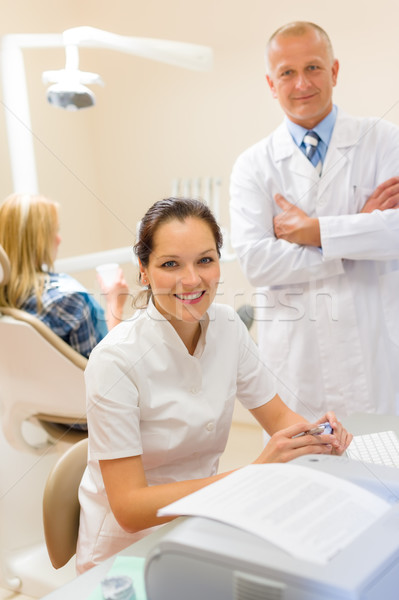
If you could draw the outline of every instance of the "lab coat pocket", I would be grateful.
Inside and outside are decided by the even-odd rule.
[[[393,343],[399,347],[399,302],[398,298],[399,284],[399,270],[383,274],[380,277],[380,282],[381,298],[383,309],[383,313],[389,337]]]

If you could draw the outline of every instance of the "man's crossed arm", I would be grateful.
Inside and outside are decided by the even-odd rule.
[[[276,203],[283,211],[273,219],[275,236],[279,239],[283,239],[289,242],[303,245],[321,247],[319,218],[311,218],[303,211],[293,204],[288,201],[280,194],[276,194],[274,199]],[[373,193],[368,199],[360,212],[363,213],[370,213],[376,210],[399,209],[399,177],[393,177],[379,185]]]

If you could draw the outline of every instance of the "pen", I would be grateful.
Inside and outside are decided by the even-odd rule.
[[[307,431],[298,434],[298,435],[292,437],[300,437],[306,435],[318,435],[323,433],[326,434],[331,434],[333,430],[332,429],[331,425],[327,422],[319,425]]]

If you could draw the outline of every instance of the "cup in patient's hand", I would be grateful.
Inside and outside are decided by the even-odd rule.
[[[114,284],[118,277],[119,272],[119,268],[120,268],[118,263],[106,263],[108,264],[103,264],[96,267],[96,270],[101,280],[104,287],[107,288],[111,287]]]

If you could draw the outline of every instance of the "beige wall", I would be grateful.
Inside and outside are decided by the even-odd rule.
[[[381,116],[399,124],[399,87],[396,67],[399,45],[397,30],[397,0],[381,0],[377,3],[364,0],[325,2],[317,0],[204,0],[32,0],[0,0],[0,34],[30,32],[58,33],[67,28],[79,25],[90,25],[125,35],[156,37],[210,45],[214,48],[215,60],[213,71],[205,73],[190,71],[107,50],[81,49],[81,70],[100,72],[106,84],[104,88],[95,88],[98,103],[94,109],[72,113],[53,108],[45,102],[45,88],[41,81],[41,71],[65,66],[62,50],[28,50],[24,52],[31,108],[40,190],[61,203],[63,243],[59,251],[62,257],[133,244],[136,222],[153,201],[170,194],[172,178],[202,175],[220,176],[222,180],[222,223],[228,225],[228,181],[233,161],[242,150],[271,131],[281,120],[281,111],[269,94],[264,78],[263,52],[266,39],[280,24],[296,19],[312,19],[327,29],[331,36],[341,68],[335,100],[350,113]],[[236,264],[224,266],[224,299],[238,306],[251,291]],[[3,110],[0,122],[0,199],[12,191]],[[95,277],[83,274],[87,286]]]

